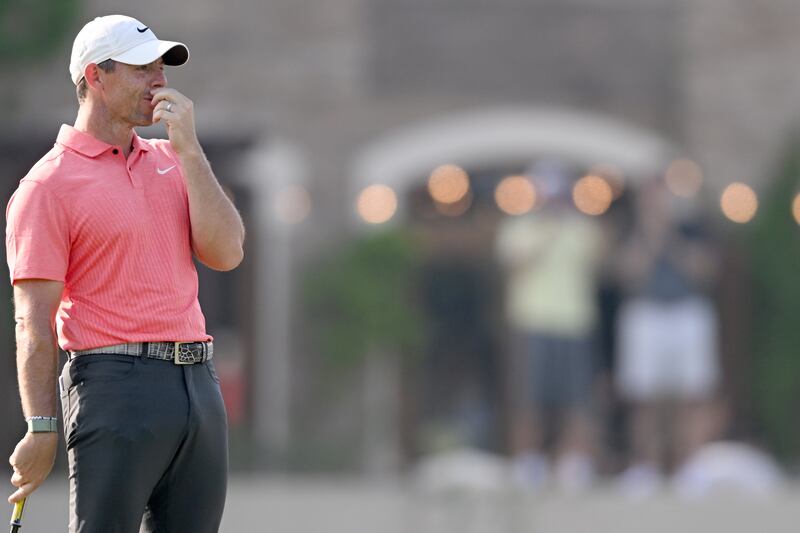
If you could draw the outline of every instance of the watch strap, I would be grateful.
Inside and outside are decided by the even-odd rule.
[[[57,421],[56,417],[35,416],[27,418],[28,432],[33,433],[56,432],[58,431]]]

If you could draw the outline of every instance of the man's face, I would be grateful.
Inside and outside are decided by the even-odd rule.
[[[111,72],[105,73],[105,98],[107,107],[112,119],[126,122],[134,126],[150,126],[153,122],[152,90],[165,87],[167,82],[164,72],[164,64],[162,58],[145,65],[132,65],[117,63],[115,69]]]

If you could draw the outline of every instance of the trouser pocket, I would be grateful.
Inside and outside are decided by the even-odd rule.
[[[72,419],[74,405],[73,396],[73,381],[71,374],[72,361],[67,361],[62,369],[59,379],[59,387],[62,412],[62,417],[65,439],[69,441],[70,430],[74,422]]]

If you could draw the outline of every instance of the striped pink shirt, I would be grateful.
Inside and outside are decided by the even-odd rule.
[[[134,134],[132,151],[127,160],[121,150],[64,124],[60,130],[55,147],[39,161],[22,181],[7,206],[6,249],[12,283],[25,279],[45,279],[65,282],[65,287],[56,320],[59,344],[63,350],[80,350],[129,342],[210,340],[198,299],[198,279],[192,256],[187,192],[181,166],[168,141],[142,139]]]

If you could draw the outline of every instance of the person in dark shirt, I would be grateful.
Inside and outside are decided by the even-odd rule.
[[[641,185],[634,200],[634,227],[623,242],[617,267],[625,299],[617,320],[618,335],[616,377],[617,392],[630,404],[629,438],[632,455],[631,464],[621,477],[622,489],[635,495],[644,495],[657,489],[660,484],[667,450],[673,459],[680,461],[702,443],[704,407],[715,394],[719,375],[717,356],[717,321],[715,309],[707,293],[716,269],[715,255],[701,225],[679,211],[676,199],[660,179]],[[668,415],[667,436],[662,438],[661,414],[666,410]]]

